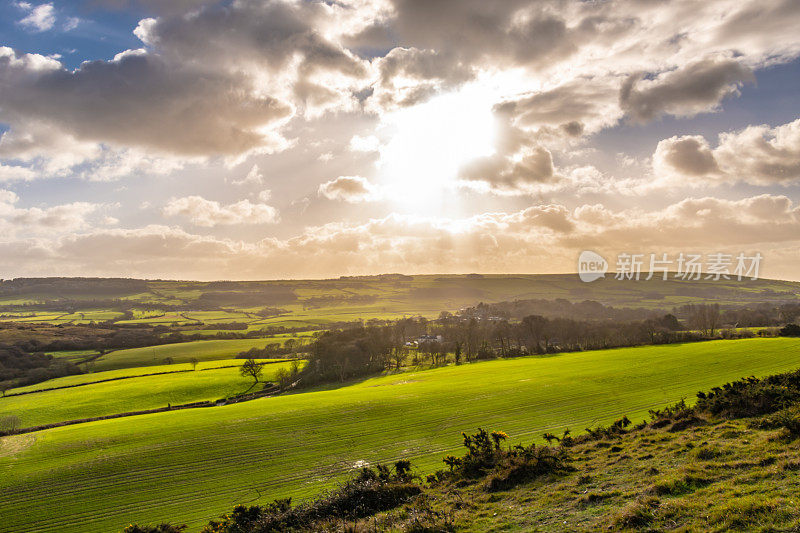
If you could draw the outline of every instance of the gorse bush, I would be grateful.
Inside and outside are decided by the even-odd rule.
[[[698,400],[695,409],[727,418],[751,417],[773,413],[779,411],[800,400],[800,370],[789,373],[771,376],[761,379],[751,377],[738,380],[712,389],[709,393],[698,392]]]
[[[615,421],[608,427],[585,428],[586,433],[576,439],[572,439],[569,435],[568,429],[560,440],[562,447],[568,446],[575,442],[581,442],[585,440],[599,440],[607,438],[613,438],[618,437],[626,433],[631,422],[626,415],[622,418]]]
[[[526,446],[517,445],[506,449],[502,449],[502,443],[509,438],[506,433],[498,431],[490,433],[480,427],[477,433],[470,435],[462,432],[463,444],[467,451],[463,457],[449,455],[442,460],[449,468],[448,472],[440,471],[427,477],[429,483],[436,484],[448,479],[475,479],[487,476],[486,489],[491,492],[510,488],[524,482],[546,474],[556,474],[572,470],[567,464],[569,458],[565,447],[537,446],[533,444]]]
[[[423,491],[420,485],[414,481],[410,462],[402,460],[395,463],[392,468],[381,465],[374,469],[365,467],[352,479],[347,481],[334,490],[308,503],[292,507],[290,499],[278,500],[265,506],[237,506],[232,513],[212,521],[203,529],[201,533],[267,533],[297,530],[312,530],[325,529],[319,525],[336,520],[354,520],[392,509],[408,501]]]

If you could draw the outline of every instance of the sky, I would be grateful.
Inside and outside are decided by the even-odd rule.
[[[800,3],[795,0],[328,0],[131,0],[0,1],[0,278],[31,276],[112,276],[199,280],[315,278],[384,273],[575,273],[581,251],[597,251],[614,267],[623,254],[649,256],[761,257],[760,276],[800,281]]]

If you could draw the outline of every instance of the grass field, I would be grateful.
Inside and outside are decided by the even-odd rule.
[[[695,392],[742,376],[771,374],[800,367],[800,339],[750,339],[678,345],[653,346],[494,361],[375,378],[344,386],[214,408],[164,413],[91,423],[5,438],[0,441],[0,524],[9,531],[115,531],[132,521],[181,520],[195,526],[235,505],[290,495],[301,497],[316,493],[336,476],[349,472],[357,461],[375,462],[409,458],[422,473],[439,467],[442,454],[459,450],[459,432],[483,426],[507,431],[512,444],[538,439],[543,431],[557,431],[568,426],[575,431],[628,414],[634,421],[643,419],[649,409],[694,396]]]
[[[308,327],[321,328],[336,322],[375,319],[391,319],[407,316],[435,317],[443,310],[453,311],[482,302],[495,302],[519,299],[566,299],[572,301],[594,300],[611,306],[669,310],[682,304],[711,302],[729,306],[766,302],[794,302],[800,295],[800,283],[777,280],[662,280],[618,281],[611,275],[589,284],[581,282],[576,274],[542,275],[422,275],[384,278],[372,277],[319,280],[294,280],[241,282],[222,289],[202,282],[146,281],[147,291],[114,296],[132,303],[148,304],[147,308],[133,308],[133,320],[119,320],[120,324],[178,325],[195,327],[223,322],[246,323],[251,330],[267,326],[294,328]],[[30,294],[18,294],[0,297],[0,306],[6,306],[0,321],[64,324],[122,318],[121,308],[88,310],[69,314],[59,311],[58,294],[41,294],[33,287]],[[205,293],[218,291],[247,296],[275,286],[283,288],[296,299],[273,301],[266,295],[261,302],[225,305],[210,312],[204,306],[193,307]],[[265,306],[277,307],[285,311],[278,316],[260,318],[254,313]],[[88,288],[86,294],[70,296],[74,299],[96,298]],[[22,304],[44,302],[43,306],[33,311]],[[185,306],[183,311],[166,308],[174,305]],[[46,302],[53,302],[55,309],[48,309]],[[163,311],[152,306],[165,305]]]
[[[158,375],[144,376],[85,385],[80,387],[46,391],[30,394],[0,398],[0,418],[13,414],[21,418],[20,427],[28,427],[65,421],[161,407],[208,400],[215,400],[250,391],[254,380],[240,376],[239,370],[242,360],[225,361],[226,364],[239,366]],[[78,378],[91,378],[98,380],[120,377],[118,370],[60,379],[62,383],[53,380],[39,385],[53,387],[66,384],[63,380]],[[270,381],[280,367],[289,371],[291,363],[287,361],[265,365],[262,381]],[[171,366],[163,367],[145,367],[140,370],[152,372],[178,370]]]
[[[268,337],[258,339],[242,339],[198,341],[162,345],[113,351],[97,359],[93,365],[91,370],[98,371],[135,367],[158,365],[164,363],[166,358],[171,358],[174,363],[188,363],[193,358],[202,361],[207,361],[232,358],[241,352],[254,348],[263,348],[272,341]]]
[[[134,367],[115,370],[81,374],[58,378],[23,387],[11,389],[7,392],[13,393],[37,390],[41,390],[86,383],[92,383],[102,379],[138,376],[162,372],[181,371],[188,371],[193,369],[190,363],[177,363],[170,365],[158,365],[142,367]],[[241,366],[243,360],[239,359],[220,360],[199,362],[196,370],[201,370],[231,366]],[[284,361],[283,359],[261,359],[262,362],[269,362]]]

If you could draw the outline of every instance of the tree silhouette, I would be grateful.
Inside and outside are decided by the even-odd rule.
[[[262,375],[263,371],[263,363],[260,363],[253,359],[249,357],[243,364],[240,369],[240,374],[244,377],[252,377],[254,380],[254,385],[258,383]]]

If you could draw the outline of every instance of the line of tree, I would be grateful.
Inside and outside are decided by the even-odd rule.
[[[343,381],[393,368],[399,369],[410,356],[413,363],[437,366],[452,360],[457,364],[482,359],[509,357],[643,345],[699,341],[718,337],[725,317],[719,305],[694,305],[686,309],[688,316],[686,324],[670,313],[637,320],[581,320],[560,317],[550,318],[540,315],[528,315],[517,321],[496,317],[481,318],[468,314],[454,315],[445,311],[434,321],[422,317],[406,318],[392,322],[371,321],[352,328],[327,331],[317,337],[307,349],[308,364],[303,371],[304,384],[332,381]],[[753,336],[749,331],[731,332],[727,336]]]
[[[713,323],[714,330],[724,326],[747,327],[775,327],[800,320],[800,303],[757,303],[740,306],[721,306],[717,304],[691,304],[661,309],[617,308],[591,300],[575,302],[564,299],[545,300],[541,299],[527,299],[488,304],[483,303],[460,310],[457,315],[463,318],[520,320],[526,316],[539,315],[549,318],[566,318],[584,320],[634,321],[651,318],[655,319],[669,313],[685,321],[693,329],[712,329],[707,323]],[[697,315],[706,312],[709,308],[714,316],[701,317]]]
[[[393,367],[398,369],[409,356],[416,357],[418,362],[437,366],[446,362],[451,354],[456,363],[485,359],[637,345],[701,340],[702,336],[695,332],[683,331],[683,325],[672,315],[626,322],[574,320],[565,318],[548,318],[538,315],[528,315],[518,322],[506,320],[482,320],[443,313],[438,319],[430,321],[422,317],[406,318],[387,324],[370,323],[349,329],[327,331],[316,338],[308,348],[308,364],[303,371],[305,382],[340,381],[381,371]]]

